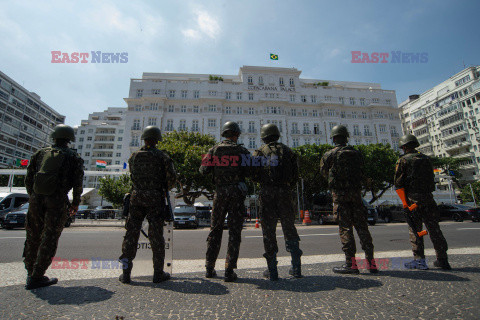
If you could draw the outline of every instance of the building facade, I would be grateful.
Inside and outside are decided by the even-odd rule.
[[[466,68],[429,90],[419,95],[411,95],[408,100],[401,103],[399,107],[403,130],[406,133],[413,133],[418,139],[420,144],[419,151],[431,156],[460,158],[465,159],[461,168],[462,180],[466,182],[478,180],[478,176],[480,160],[480,134],[479,129],[480,113],[480,66]]]
[[[2,72],[0,72],[0,168],[5,168],[10,167],[15,164],[17,159],[30,159],[33,154],[39,149],[51,143],[50,135],[56,125],[64,123],[65,117],[50,107],[35,93],[29,91]]]
[[[401,130],[395,92],[391,90],[383,90],[378,84],[300,78],[301,71],[291,68],[242,66],[238,75],[183,74],[163,73],[144,73],[141,79],[131,79],[129,97],[124,99],[128,106],[125,135],[131,152],[138,149],[141,144],[140,138],[143,128],[149,125],[157,125],[164,132],[184,130],[212,134],[219,142],[221,126],[228,121],[236,121],[242,129],[241,142],[251,151],[261,146],[260,129],[263,124],[274,123],[280,128],[282,142],[292,147],[307,144],[320,144],[331,143],[330,131],[333,126],[340,124],[346,125],[350,132],[350,144],[389,143],[396,148]]]
[[[74,128],[76,137],[76,141],[71,146],[77,150],[78,154],[83,158],[85,170],[92,171],[97,171],[96,160],[106,161],[107,169],[99,169],[97,170],[116,171],[120,171],[130,155],[128,146],[123,139],[125,132],[125,124],[126,108],[109,108],[102,112],[96,112],[89,115],[88,120],[82,120],[80,125]],[[96,183],[96,177],[86,175],[84,187],[95,187]]]

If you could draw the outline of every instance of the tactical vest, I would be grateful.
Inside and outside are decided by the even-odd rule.
[[[332,166],[329,172],[329,188],[333,190],[354,189],[361,189],[362,171],[362,161],[360,152],[356,150],[351,146],[342,146],[333,152]]]
[[[133,160],[133,164],[131,168],[132,180],[134,184],[134,188],[138,190],[162,190],[166,187],[164,185],[166,182],[166,175],[165,166],[161,158],[157,155],[155,150],[140,150],[135,153]]]
[[[68,154],[59,148],[50,147],[45,149],[44,148],[44,153],[40,167],[38,171],[35,175],[34,180],[33,189],[36,194],[45,195],[51,195],[56,192],[61,184],[61,171],[65,160]]]
[[[222,156],[238,156],[239,161],[238,166],[232,166],[230,162],[226,165],[220,165],[216,164],[214,167],[214,183],[218,185],[223,185],[236,184],[244,181],[243,173],[241,172],[241,168],[240,164],[241,158],[240,147],[236,145],[221,145],[216,146],[212,156],[222,160]]]
[[[292,183],[295,177],[293,176],[295,171],[290,165],[297,165],[293,163],[294,154],[283,145],[275,142],[263,145],[259,151],[267,158],[267,162],[262,172],[262,183],[269,185],[288,185]]]
[[[429,157],[421,153],[417,152],[418,153],[410,153],[404,156],[407,161],[407,171],[406,175],[407,179],[406,187],[406,191],[412,193],[429,193],[435,191],[435,186],[433,168],[430,161]]]

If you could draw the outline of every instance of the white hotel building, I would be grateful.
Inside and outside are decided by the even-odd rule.
[[[125,137],[131,152],[138,149],[141,144],[140,138],[143,128],[149,125],[157,125],[164,132],[183,130],[194,131],[213,135],[219,142],[221,126],[228,121],[236,121],[243,128],[240,140],[248,149],[253,150],[261,145],[260,129],[263,124],[274,123],[278,125],[282,135],[281,142],[293,147],[305,144],[320,144],[331,143],[330,129],[337,124],[345,124],[350,132],[350,144],[388,143],[396,148],[401,131],[401,125],[398,113],[395,90],[383,90],[379,84],[300,78],[301,71],[294,68],[243,66],[237,75],[184,74],[166,73],[144,73],[141,79],[131,79],[129,97],[124,99],[128,106]]]
[[[413,95],[406,101],[402,102],[399,106],[402,121],[403,131],[413,133],[418,139],[420,144],[419,151],[431,156],[465,158],[461,171],[463,182],[478,180],[478,176],[480,161],[480,134],[479,130],[480,122],[480,66],[474,66],[465,69],[420,95]]]

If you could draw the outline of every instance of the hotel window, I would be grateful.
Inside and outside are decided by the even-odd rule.
[[[355,125],[353,126],[354,130],[353,134],[356,136],[360,135],[359,125]]]
[[[171,119],[167,120],[167,125],[165,129],[167,131],[173,131],[173,121],[174,120]]]
[[[341,115],[340,113],[341,118],[345,118],[346,116],[346,115],[345,111],[341,111]]]
[[[368,125],[364,125],[364,135],[366,136],[370,136],[370,132],[369,127]]]
[[[187,91],[186,90],[182,90],[181,93],[182,98],[187,98]]]
[[[307,102],[307,100],[306,95],[301,95],[301,101],[305,103]]]
[[[241,133],[242,131],[243,133],[243,121],[238,121],[237,124],[239,125]]]
[[[385,133],[386,131],[386,125],[379,125],[379,130],[381,133]]]
[[[169,90],[169,96],[170,98],[174,98],[175,96],[175,90]]]
[[[311,95],[311,101],[312,103],[316,103],[316,95]]]
[[[138,119],[134,119],[133,124],[132,130],[140,130],[140,120]],[[87,140],[89,140],[88,137]]]
[[[238,100],[242,100],[242,92],[238,92],[236,93],[237,99]]]
[[[365,106],[365,98],[360,98],[360,104],[361,106]]]
[[[135,105],[135,111],[138,112],[142,111],[142,106],[140,105]]]
[[[157,109],[158,111],[158,103],[151,103],[150,106],[150,110],[156,111]]]
[[[321,145],[321,139],[319,138],[315,138],[315,140],[314,140],[316,145]]]
[[[243,114],[243,110],[242,107],[237,107],[236,111],[237,109],[237,114]]]
[[[231,108],[232,107],[228,106],[226,107],[225,108],[225,113],[227,114],[231,114]]]
[[[217,95],[217,91],[211,90],[209,92],[209,96],[216,96]]]
[[[340,104],[344,104],[344,97],[339,97],[339,102]]]
[[[81,130],[80,133],[81,134],[85,134],[85,130]]]
[[[306,117],[307,115],[307,109],[302,109],[302,116]]]
[[[142,97],[143,95],[143,89],[138,89],[137,92],[137,97]]]
[[[295,102],[295,95],[294,94],[290,94],[290,100],[291,102]]]
[[[251,101],[255,100],[254,99],[254,94],[253,93],[249,93],[248,95],[248,99]]]
[[[180,120],[179,127],[179,131],[186,131],[186,120]]]
[[[263,79],[263,77],[261,76],[259,76],[259,80],[258,81],[259,85],[263,85],[264,84]]]
[[[294,122],[293,124],[292,122],[292,132],[290,133],[295,134],[299,134],[298,125],[298,124]]]
[[[331,131],[333,127],[337,125],[336,122],[330,122],[329,125]]]
[[[248,76],[247,79],[248,84],[252,85],[253,83],[253,77],[252,76]]]
[[[294,80],[295,79],[291,78],[289,80],[290,87],[291,85],[293,88],[294,84]]]
[[[252,137],[250,137],[249,140],[249,148],[252,149],[256,148],[256,139]]]
[[[208,110],[210,112],[216,112],[216,105],[209,105]]]
[[[299,139],[297,138],[293,138],[292,141],[292,147],[298,147],[299,145]]]
[[[249,107],[248,110],[248,114],[250,115],[254,115],[255,114],[254,109],[253,107]]]
[[[184,105],[181,106],[181,111],[182,113],[186,113],[187,109],[188,108]]]
[[[83,142],[84,140],[84,138],[82,136],[80,139],[79,137],[79,142]]]
[[[199,106],[193,106],[193,113],[199,113]]]
[[[389,99],[387,99],[386,102],[387,105],[391,105],[391,100]]]
[[[352,112],[352,118],[355,119],[357,118],[357,112]]]
[[[315,123],[313,129],[313,133],[317,135],[320,134],[321,134],[320,127],[321,126],[317,123]]]
[[[194,132],[198,132],[199,130],[199,121],[197,120],[193,120],[192,125],[192,130],[190,131]]]
[[[297,109],[291,109],[291,116],[296,116],[297,115],[296,110]]]
[[[324,99],[325,97],[325,101],[331,101],[331,98],[333,97],[329,96],[325,96]]]
[[[87,144],[86,147],[86,149],[90,149],[91,148],[91,144]],[[101,147],[100,149],[102,149]]]
[[[116,153],[116,157],[121,157],[121,153]]]
[[[231,92],[226,92],[225,95],[225,99],[230,100],[231,98]]]
[[[149,118],[148,121],[148,125],[151,126],[156,126],[157,120],[157,118]]]
[[[374,103],[379,103],[379,99],[377,98],[373,98],[372,101]]]
[[[161,92],[161,90],[159,89],[153,89],[152,92],[154,95],[159,95]]]
[[[173,105],[169,105],[168,108],[168,112],[174,112],[174,106]]]
[[[327,115],[330,116],[335,116],[335,111],[332,109],[328,109],[327,111]]]
[[[197,90],[198,91],[194,91],[194,98],[197,99],[199,98],[199,91]]]
[[[305,138],[304,141],[305,141],[305,145],[310,145],[311,143],[311,139],[309,138]]]
[[[86,152],[85,155],[86,157],[90,156],[90,152]]]
[[[350,103],[351,105],[355,105],[355,98],[350,97],[352,98],[350,98]]]
[[[312,113],[313,118],[314,117],[318,117],[318,110],[313,110]]]
[[[279,80],[279,85],[282,86],[284,85],[284,81],[283,77],[280,77]]]
[[[255,122],[253,121],[249,121],[249,127],[248,132],[251,133],[255,133]]]
[[[216,127],[216,119],[208,119],[208,127],[213,128],[211,127]]]
[[[308,123],[304,123],[303,126],[303,134],[308,134],[312,133],[310,131],[309,125]]]

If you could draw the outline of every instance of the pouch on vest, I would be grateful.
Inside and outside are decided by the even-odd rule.
[[[35,174],[34,181],[33,189],[36,194],[45,195],[52,195],[57,189],[60,183],[60,171],[65,158],[65,154],[62,150],[55,148],[47,148],[43,157],[39,171]]]
[[[153,151],[147,150],[141,150],[136,153],[131,170],[134,180],[134,185],[136,189],[143,190],[163,190],[165,182],[165,169],[159,158]]]
[[[359,152],[349,145],[345,147],[341,147],[333,154],[333,164],[329,172],[329,188],[334,190],[349,189],[356,189],[361,188],[361,180],[362,178],[361,173],[362,168],[361,157],[359,156]]]
[[[292,154],[285,149],[280,143],[264,145],[261,151],[268,161],[265,171],[267,178],[268,183],[273,184],[288,184],[292,183],[294,170],[288,165],[293,162],[291,161]]]

